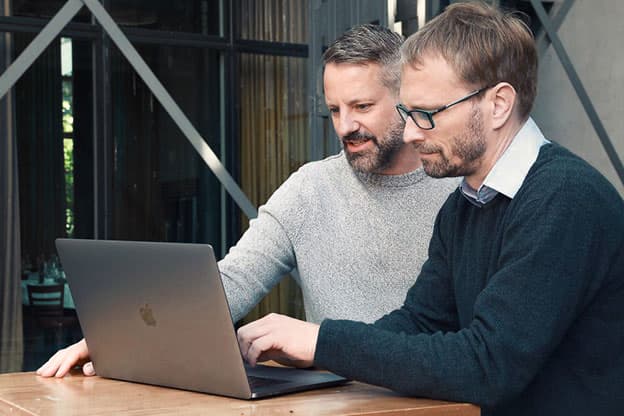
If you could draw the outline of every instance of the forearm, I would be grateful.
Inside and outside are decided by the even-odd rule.
[[[234,322],[240,319],[252,308],[281,280],[282,276],[291,271],[295,265],[294,251],[291,243],[281,224],[271,215],[265,212],[261,212],[258,218],[251,222],[250,227],[239,241],[219,264],[222,280]]]
[[[490,406],[520,391],[524,385],[519,378],[501,379],[502,375],[496,371],[495,360],[488,362],[487,346],[471,331],[465,330],[454,333],[443,333],[410,335],[390,332],[360,322],[326,320],[320,327],[314,360],[315,365],[352,379],[386,387],[407,395],[434,398],[444,400],[471,402],[486,406]]]
[[[499,257],[499,268],[489,277],[484,288],[468,288],[475,296],[469,311],[470,320],[460,328],[450,330],[444,317],[451,302],[441,302],[442,297],[433,295],[436,287],[447,287],[434,275],[421,275],[402,309],[410,311],[409,316],[392,314],[372,325],[343,321],[325,321],[320,328],[314,364],[350,378],[384,386],[406,394],[449,400],[474,402],[488,409],[519,395],[536,378],[554,371],[560,378],[571,363],[555,353],[565,339],[571,350],[584,351],[582,338],[575,339],[571,332],[572,325],[581,325],[579,314],[597,294],[612,257],[607,242],[616,236],[601,239],[591,225],[579,223],[573,232],[561,233],[562,227],[553,227],[551,223],[575,217],[559,207],[560,217],[541,215],[542,209],[534,204],[521,212],[530,218],[521,218],[507,227],[507,242]],[[456,277],[455,288],[479,277],[462,274]],[[542,206],[549,206],[548,201],[536,201]],[[601,235],[607,236],[609,231],[604,229]],[[541,380],[550,380],[547,375]]]

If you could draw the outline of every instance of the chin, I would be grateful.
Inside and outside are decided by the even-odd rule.
[[[348,158],[349,163],[352,168],[356,171],[363,173],[375,173],[378,169],[378,163],[369,159],[371,158],[363,157],[357,157],[352,159]]]
[[[452,170],[446,167],[441,167],[441,166],[423,161],[423,169],[426,174],[431,177],[436,178],[440,178],[451,177],[456,176]]]

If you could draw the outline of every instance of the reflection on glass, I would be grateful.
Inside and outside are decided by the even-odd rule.
[[[35,258],[41,255],[48,257],[54,252],[54,238],[64,236],[65,222],[65,183],[63,163],[62,92],[61,59],[61,44],[57,41],[52,43],[14,85],[16,138],[18,151],[20,211],[21,250],[23,254]],[[32,40],[34,34],[15,33],[13,56],[18,56]]]
[[[12,11],[8,15],[27,17],[41,18],[48,19],[54,16],[65,4],[68,0],[12,0],[11,5]],[[85,22],[89,22],[91,18],[91,13],[84,5],[83,7],[74,18],[73,21]]]
[[[240,93],[241,97],[240,114],[240,183],[243,190],[255,206],[263,204],[281,183],[294,171],[308,160],[309,138],[309,112],[307,106],[307,84],[306,59],[249,54],[241,54],[240,59]],[[288,279],[281,282],[245,319],[252,320],[258,318],[271,311],[279,310],[292,316],[303,317],[302,303],[300,291],[292,279]],[[243,215],[242,221],[245,229],[248,221]]]
[[[65,231],[67,237],[73,237],[74,227],[74,153],[73,126],[74,122],[73,115],[73,73],[72,50],[72,40],[69,38],[61,38],[61,65],[62,87],[62,113],[63,135],[63,152],[65,183]]]
[[[182,1],[158,0],[111,0],[110,12],[114,19],[119,25],[169,31],[199,33],[207,35],[219,35],[220,31],[219,19],[221,2],[216,0]]]
[[[93,96],[91,92],[92,82],[92,52],[90,42],[63,38],[51,44],[15,84],[15,103],[16,135],[19,165],[21,250],[25,259],[35,259],[41,256],[47,257],[55,253],[54,239],[63,236],[87,238],[93,236],[93,133],[92,114]],[[18,56],[31,41],[35,34],[15,33],[13,56]]]
[[[306,162],[309,145],[308,112],[306,97],[307,75],[305,59],[251,54],[240,54],[241,134],[240,153],[241,167],[241,184],[246,194],[250,196],[253,203],[257,205],[264,203],[273,192],[293,171]]]
[[[242,39],[306,44],[308,40],[307,33],[308,0],[235,0],[238,37]]]
[[[155,241],[208,242],[220,253],[220,184],[189,142],[119,51],[115,48],[112,55],[112,72],[113,164],[113,189],[112,238]],[[216,154],[220,154],[220,111],[219,56],[217,52],[192,48],[138,45],[138,51],[192,123]]]

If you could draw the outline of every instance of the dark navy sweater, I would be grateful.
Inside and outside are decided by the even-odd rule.
[[[345,320],[326,320],[321,324],[314,363],[349,378],[387,387],[408,395],[474,403],[481,406],[483,415],[624,415],[624,203],[611,184],[587,163],[555,143],[541,148],[537,159],[515,197],[510,199],[501,194],[481,209],[470,203],[457,191],[451,195],[438,214],[429,248],[429,257],[402,307],[370,325]]]

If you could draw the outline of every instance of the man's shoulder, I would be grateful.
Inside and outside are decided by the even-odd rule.
[[[342,152],[326,157],[323,159],[307,162],[299,168],[297,172],[303,175],[312,175],[316,177],[320,174],[325,174],[334,173],[340,171],[351,170],[346,158]]]
[[[299,167],[296,171],[292,173],[282,186],[288,188],[295,186],[301,190],[305,189],[309,190],[318,188],[322,189],[327,187],[338,186],[346,186],[346,184],[356,180],[355,175],[342,151],[341,153],[327,157],[323,159],[308,162]]]
[[[543,145],[536,161],[527,176],[526,181],[534,185],[543,192],[549,189],[554,190],[558,188],[563,191],[566,189],[571,192],[579,192],[587,195],[595,192],[607,194],[618,194],[613,186],[596,168],[580,157],[564,147],[555,143]]]
[[[312,198],[319,195],[320,190],[326,189],[333,184],[338,183],[344,183],[347,174],[351,171],[347,162],[342,154],[336,154],[320,160],[308,162],[301,166],[288,177],[279,187],[268,201],[280,201],[296,199],[298,200]]]
[[[540,205],[545,212],[553,213],[557,210],[570,213],[570,220],[576,221],[609,222],[615,226],[615,221],[620,226],[624,226],[624,218],[621,214],[624,210],[624,201],[613,185],[595,168],[574,153],[555,143],[551,143],[543,146],[537,159],[526,178],[520,190],[514,199],[516,208],[532,211]]]

